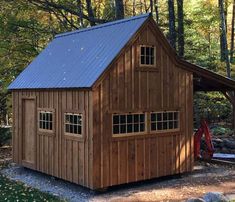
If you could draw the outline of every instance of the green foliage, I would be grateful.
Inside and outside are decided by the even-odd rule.
[[[229,128],[227,128],[220,126],[218,126],[213,128],[212,127],[211,131],[213,135],[217,136],[222,135],[226,135],[234,133],[232,132],[234,131]]]
[[[66,200],[61,200],[58,198],[49,194],[41,192],[39,190],[28,187],[18,182],[14,182],[1,175],[0,176],[0,201],[6,201],[10,202],[15,201],[26,202],[30,201],[35,202],[51,202],[56,201],[61,202]]]
[[[205,92],[199,92],[195,94],[194,99],[194,112],[196,116],[196,126],[197,128],[202,118],[207,120],[212,123],[215,122],[230,122],[232,114],[231,104],[229,102],[221,93],[217,92],[203,93]]]
[[[0,128],[0,147],[8,143],[10,142],[8,141],[10,141],[12,137],[11,128],[7,127],[9,128]]]

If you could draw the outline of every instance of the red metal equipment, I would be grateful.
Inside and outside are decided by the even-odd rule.
[[[211,159],[213,156],[214,151],[214,147],[212,141],[212,136],[210,132],[209,128],[206,121],[202,119],[200,128],[198,129],[194,135],[194,153],[195,159],[200,158],[200,157],[207,160]],[[205,151],[201,155],[200,152],[201,141],[203,134],[205,134],[205,142],[207,147]]]

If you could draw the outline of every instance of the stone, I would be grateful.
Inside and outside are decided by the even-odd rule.
[[[201,198],[191,198],[186,201],[187,202],[204,202],[206,201]]]
[[[234,141],[226,140],[224,142],[226,147],[230,149],[235,149],[235,142]]]
[[[207,202],[229,202],[229,199],[222,194],[223,193],[217,192],[210,192],[206,193],[203,197],[204,201]]]

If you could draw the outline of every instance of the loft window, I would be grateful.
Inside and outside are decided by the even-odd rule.
[[[53,129],[53,112],[49,111],[39,111],[39,129],[44,130],[52,131]]]
[[[80,135],[82,134],[82,114],[66,113],[65,114],[65,133]]]
[[[165,131],[178,130],[179,128],[179,111],[171,111],[167,112],[155,112],[151,113],[151,131]]]
[[[143,113],[129,113],[127,114],[113,114],[113,134],[115,135],[122,134],[141,133],[145,132],[146,128],[145,123],[145,114]]]
[[[154,46],[142,46],[144,45],[140,46],[140,65],[153,66],[155,63],[155,50]]]

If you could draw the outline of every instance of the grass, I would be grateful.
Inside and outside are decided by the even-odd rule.
[[[11,201],[18,202],[52,202],[56,201],[60,202],[64,202],[66,200],[62,200],[55,196],[51,195],[47,193],[44,193],[36,189],[26,186],[23,184],[19,182],[12,181],[5,177],[0,174],[0,201],[3,202],[1,201],[13,202]]]

